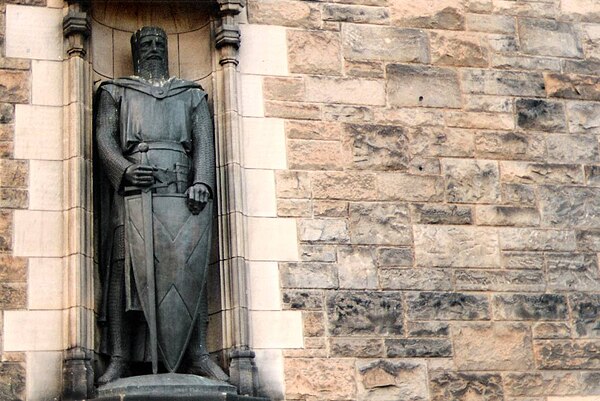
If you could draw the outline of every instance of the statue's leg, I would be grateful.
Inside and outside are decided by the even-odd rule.
[[[128,368],[128,362],[130,355],[130,338],[128,326],[125,316],[125,271],[124,254],[123,227],[119,227],[115,232],[114,246],[113,251],[113,262],[111,268],[107,305],[107,313],[109,336],[109,348],[111,357],[109,365],[104,373],[98,380],[99,385],[105,384],[115,380],[123,376]]]
[[[208,303],[205,289],[201,300],[195,328],[192,333],[188,347],[187,354],[189,361],[188,373],[228,382],[229,378],[219,365],[214,362],[210,357],[206,345],[206,341],[208,326]]]

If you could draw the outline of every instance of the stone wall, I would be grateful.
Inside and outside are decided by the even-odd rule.
[[[247,190],[263,208],[272,203],[277,211],[272,220],[296,221],[299,259],[280,263],[275,273],[257,266],[251,274],[251,287],[282,295],[262,308],[302,313],[302,345],[289,341],[256,347],[282,349],[283,371],[280,397],[290,401],[320,400],[541,401],[556,397],[600,394],[598,353],[600,348],[600,274],[597,254],[600,250],[600,156],[598,144],[600,129],[600,3],[592,0],[321,0],[247,0],[248,24],[242,26],[241,88],[245,133],[251,141],[266,138],[260,161],[280,158],[268,168],[275,171],[276,188],[268,180]],[[272,241],[268,238],[248,236],[249,242]]]

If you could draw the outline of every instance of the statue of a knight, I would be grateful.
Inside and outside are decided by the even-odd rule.
[[[207,103],[207,95],[197,83],[168,77],[167,36],[161,28],[145,27],[133,34],[131,41],[135,75],[104,82],[99,87],[96,99],[95,134],[97,148],[105,191],[100,194],[101,262],[103,272],[103,307],[100,320],[104,327],[102,350],[110,356],[110,362],[97,384],[102,385],[129,374],[131,362],[150,362],[154,374],[159,371],[174,372],[185,368],[186,372],[226,380],[227,376],[209,357],[205,346],[207,325],[206,276],[210,247],[213,196],[215,189],[215,168],[212,124]]]

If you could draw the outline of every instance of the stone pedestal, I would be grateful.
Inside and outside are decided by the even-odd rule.
[[[181,374],[157,374],[124,378],[100,387],[97,392],[97,397],[93,401],[269,401],[268,399],[238,395],[235,387],[227,383],[193,375]]]

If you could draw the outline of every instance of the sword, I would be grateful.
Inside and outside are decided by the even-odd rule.
[[[151,187],[141,189],[142,213],[145,253],[145,263],[148,291],[148,316],[146,316],[150,335],[150,350],[152,362],[152,368],[153,374],[158,374],[158,357],[157,334],[156,307],[156,286],[155,282],[154,249],[152,194]],[[141,164],[149,165],[147,153],[149,149],[147,144],[142,143],[138,147],[141,154]]]

